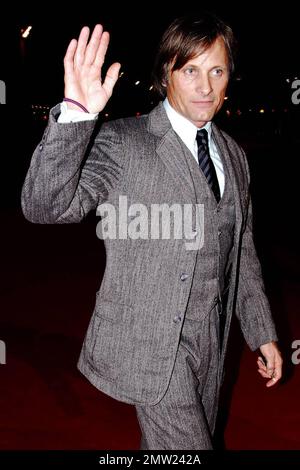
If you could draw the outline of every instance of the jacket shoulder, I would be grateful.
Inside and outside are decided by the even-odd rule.
[[[125,136],[129,134],[130,135],[137,133],[138,134],[142,132],[146,132],[147,128],[148,115],[144,115],[137,117],[136,116],[121,118],[102,123],[101,130],[113,131]]]
[[[221,129],[219,129],[219,130],[223,137],[226,141],[230,148],[234,149],[245,156],[245,152],[241,145],[237,143],[237,141],[231,136],[228,133]]]
[[[250,174],[248,160],[244,149],[243,148],[235,139],[222,129],[221,129],[216,126],[218,131],[226,143],[227,147],[231,154],[235,159],[237,164],[237,162],[239,162],[239,166],[243,174],[245,174],[247,179],[248,183],[250,182]]]

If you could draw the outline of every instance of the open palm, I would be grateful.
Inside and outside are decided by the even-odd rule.
[[[89,42],[88,41],[90,31],[87,26],[83,27],[77,40],[73,38],[68,47],[64,58],[65,82],[65,97],[69,98],[78,102],[86,108],[91,113],[97,113],[102,111],[112,94],[113,89],[119,75],[120,63],[115,63],[110,66],[103,82],[101,78],[101,72],[109,42],[109,32],[103,32],[103,27],[98,23],[94,29]],[[76,109],[81,109],[72,104],[68,103],[68,107]]]

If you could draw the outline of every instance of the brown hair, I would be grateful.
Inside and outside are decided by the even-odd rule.
[[[199,51],[203,52],[213,44],[218,37],[223,38],[227,53],[228,59],[230,76],[234,70],[234,57],[236,45],[235,39],[231,28],[215,15],[211,13],[206,12],[201,15],[192,17],[190,16],[178,18],[172,22],[163,35],[159,47],[154,66],[152,77],[154,89],[157,92],[163,97],[166,95],[166,88],[169,73],[182,68],[190,59],[198,55]]]

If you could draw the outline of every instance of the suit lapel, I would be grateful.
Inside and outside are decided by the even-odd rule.
[[[149,114],[148,129],[150,132],[157,136],[157,141],[156,152],[159,156],[166,167],[171,177],[178,187],[180,193],[179,202],[195,202],[196,198],[192,179],[183,154],[183,143],[173,129],[165,111],[163,104],[161,103]]]
[[[173,129],[167,115],[162,102],[148,114],[148,131],[157,137],[157,142],[156,151],[169,172],[171,177],[178,187],[184,202],[196,202],[196,197],[193,182],[188,166],[182,155],[184,145]],[[243,220],[243,212],[244,208],[242,198],[242,179],[239,173],[240,164],[238,160],[238,156],[229,148],[227,143],[221,132],[216,125],[212,122],[212,134],[223,162],[226,164],[231,180],[235,203],[236,213],[236,234],[237,236]]]
[[[222,134],[216,125],[212,122],[212,134],[220,155],[223,162],[226,166],[230,177],[235,203],[236,217],[237,225],[243,221],[243,207],[242,202],[241,179],[237,169],[239,168],[239,162],[236,162],[237,158],[237,155],[229,149],[226,141]]]

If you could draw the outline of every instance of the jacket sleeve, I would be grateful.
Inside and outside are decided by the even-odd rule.
[[[251,197],[249,195],[247,216],[243,231],[241,235],[240,254],[240,259],[238,276],[236,314],[239,320],[244,337],[251,350],[255,350],[263,344],[278,340],[269,304],[265,291],[261,268],[258,258],[253,239],[253,218]],[[247,172],[248,181],[250,184],[250,172],[245,154],[243,153]]]
[[[122,177],[124,165],[122,140],[114,122],[103,124],[99,133],[95,134],[95,121],[89,121],[69,123],[58,123],[56,119],[60,109],[58,105],[50,110],[48,125],[40,143],[34,151],[22,190],[21,203],[24,216],[31,222],[44,224],[80,222],[90,210],[94,209],[107,198],[109,192],[117,186]]]

